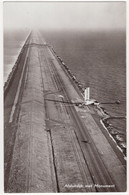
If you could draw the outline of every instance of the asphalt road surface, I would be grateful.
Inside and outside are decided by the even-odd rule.
[[[81,108],[73,104],[62,103],[64,102],[71,102],[83,99],[82,95],[55,54],[52,49],[37,32],[32,32],[28,37],[16,64],[16,68],[12,76],[5,89],[4,118],[4,151],[5,155],[4,159],[5,165],[5,192],[93,192],[122,192],[126,191],[126,162],[117,147],[109,137],[103,128],[95,122],[94,117],[95,113],[89,107]]]

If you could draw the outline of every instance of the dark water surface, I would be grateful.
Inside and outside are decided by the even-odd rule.
[[[48,33],[43,33],[47,42],[53,45],[54,49],[58,55],[60,55],[64,62],[66,63],[77,78],[85,87],[89,86],[91,89],[91,97],[103,103],[113,102],[117,100],[121,100],[121,104],[117,105],[118,104],[103,104],[104,108],[109,112],[111,116],[125,116],[126,110],[126,41],[125,32],[64,32],[66,33],[60,32],[54,32],[50,33],[46,32]],[[125,119],[112,119],[115,126],[119,128],[119,131],[125,132],[126,128]]]
[[[85,87],[91,87],[91,98],[95,99],[99,102],[104,103],[108,103],[120,100],[121,104],[102,104],[111,117],[118,116],[119,118],[111,118],[109,123],[112,123],[113,127],[123,138],[123,142],[125,142],[126,126],[126,122],[125,118],[121,118],[126,115],[126,37],[125,32],[81,32],[41,32],[42,35],[49,44],[52,45],[57,54],[61,57],[66,64],[77,78],[83,85]],[[4,77],[6,81],[8,73],[14,64],[17,57],[18,53],[22,46],[27,35],[25,32],[14,32],[11,34],[6,31],[4,39]]]
[[[27,32],[18,30],[19,31],[8,31],[4,32],[4,82],[6,81],[11,70],[15,63],[19,53],[25,41],[27,34]]]
[[[58,56],[60,56],[76,77],[83,85],[85,87],[90,87],[91,94],[91,98],[95,99],[101,103],[110,103],[108,104],[101,104],[111,118],[107,120],[106,127],[112,136],[120,147],[126,156],[126,153],[126,105],[126,36],[125,32],[115,32],[110,32],[50,32],[42,32],[43,36],[45,37],[46,41],[52,45]],[[121,104],[109,104],[111,103],[117,101],[115,100],[120,100]],[[107,125],[110,124],[110,126]]]

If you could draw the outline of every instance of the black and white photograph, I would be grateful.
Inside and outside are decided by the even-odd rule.
[[[3,1],[3,97],[3,181],[3,185],[4,193],[84,193],[127,192],[127,172],[126,168],[127,160],[127,136],[126,117],[127,113],[126,104],[126,49],[127,45],[126,40],[126,11],[127,1]]]

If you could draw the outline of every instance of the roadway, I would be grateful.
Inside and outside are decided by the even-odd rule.
[[[76,87],[64,68],[60,63],[50,47],[46,43],[39,34],[32,33],[29,37],[25,45],[19,64],[22,63],[17,70],[12,82],[5,97],[5,170],[5,191],[8,192],[120,192],[126,190],[126,178],[125,161],[123,161],[115,148],[116,146],[110,142],[105,134],[95,121],[93,117],[95,113],[91,113],[88,107],[81,109],[76,106],[54,101],[47,101],[47,99],[62,101],[72,101],[78,99],[82,99],[81,93],[76,88]]]

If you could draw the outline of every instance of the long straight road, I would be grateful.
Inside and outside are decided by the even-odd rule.
[[[8,192],[122,192],[126,190],[126,163],[117,148],[104,131],[94,120],[95,113],[88,107],[82,108],[72,105],[65,104],[60,101],[74,101],[77,99],[82,99],[81,93],[77,89],[75,85],[65,69],[49,45],[42,38],[39,33],[31,33],[26,41],[22,51],[14,74],[5,91],[5,101],[4,105],[5,121],[5,181],[5,191]]]

